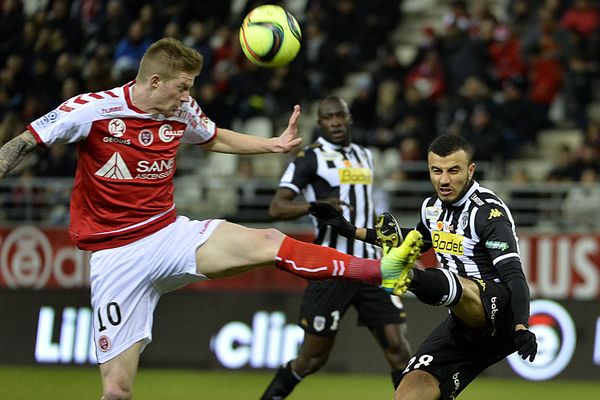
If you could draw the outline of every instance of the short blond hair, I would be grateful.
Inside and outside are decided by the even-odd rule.
[[[179,40],[171,38],[163,38],[153,43],[146,51],[140,63],[136,79],[138,81],[143,81],[148,79],[153,75],[159,75],[162,79],[167,80],[174,78],[177,73],[182,72],[189,73],[196,76],[200,74],[203,63],[203,56],[196,50],[182,44]]]

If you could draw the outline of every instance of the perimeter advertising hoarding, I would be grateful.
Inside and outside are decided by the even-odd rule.
[[[163,296],[155,315],[154,341],[142,354],[142,365],[161,367],[184,367],[206,369],[271,369],[294,357],[302,339],[302,332],[295,324],[301,298],[300,294],[215,292],[183,291]],[[96,363],[90,324],[89,293],[85,290],[20,290],[0,289],[0,319],[2,326],[0,333],[0,364],[54,364],[87,365]],[[600,373],[600,307],[590,307],[590,302],[536,300],[532,305],[531,329],[538,335],[539,351],[535,364],[524,363],[516,357],[491,368],[486,374],[490,376],[513,376],[517,374],[531,380],[544,380],[556,378],[583,379],[597,379]],[[357,328],[355,311],[351,309],[341,323],[341,333],[325,370],[340,372],[388,373],[387,365],[380,350],[366,328]],[[415,347],[446,314],[446,309],[426,306],[414,299],[406,298],[405,304],[409,314],[409,340]]]
[[[42,288],[87,288],[89,284],[89,253],[78,250],[71,243],[66,230],[39,229],[32,226],[23,226],[10,230],[0,228],[0,287],[41,289]],[[549,235],[543,234],[520,235],[520,248],[523,267],[531,287],[532,296],[557,300],[600,300],[600,235],[560,234]],[[265,268],[252,271],[244,275],[188,286],[187,290],[211,291],[228,290],[261,292],[300,293],[306,285],[304,281],[284,272]],[[437,264],[431,251],[423,255],[419,262],[421,266],[429,267]],[[313,236],[308,232],[292,235],[300,240],[311,241]]]

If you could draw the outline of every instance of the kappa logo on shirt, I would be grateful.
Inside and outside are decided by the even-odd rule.
[[[97,176],[103,177],[111,179],[122,180],[134,179],[133,178],[122,157],[118,152],[115,152],[107,162],[94,174]]]

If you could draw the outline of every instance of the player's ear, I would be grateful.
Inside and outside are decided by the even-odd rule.
[[[159,85],[161,81],[160,75],[155,74],[150,77],[150,83],[152,88],[158,88]]]

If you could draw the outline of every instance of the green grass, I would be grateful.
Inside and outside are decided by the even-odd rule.
[[[223,372],[186,370],[142,369],[138,375],[135,391],[135,400],[156,399],[183,400],[196,399],[218,400],[243,399],[258,399],[265,387],[273,376],[271,372]],[[99,399],[101,386],[99,372],[94,368],[44,367],[0,366],[0,399],[22,400],[37,399],[59,399],[64,400]],[[562,400],[566,399],[589,400],[600,400],[600,382],[579,382],[559,380],[544,382],[527,382],[523,380],[478,378],[458,399],[462,400],[504,400],[508,399],[543,400]],[[380,399],[392,399],[392,391],[389,377],[382,375],[332,374],[320,373],[306,379],[288,399],[295,400],[343,399],[347,400]]]

